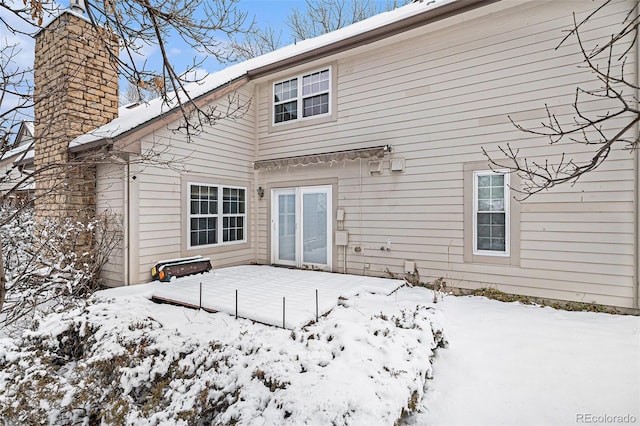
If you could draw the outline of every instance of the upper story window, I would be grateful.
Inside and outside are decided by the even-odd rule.
[[[509,256],[509,174],[504,172],[484,171],[476,171],[474,175],[474,208],[473,223],[474,245],[473,250],[474,254],[495,255]]]
[[[229,243],[246,241],[246,188],[215,185],[189,184],[189,219],[188,223],[189,247],[214,246]]]
[[[274,124],[283,123],[316,116],[328,115],[330,112],[330,100],[331,76],[330,67],[305,74],[300,75],[293,78],[275,83],[273,87],[274,99],[274,103],[273,116]]]

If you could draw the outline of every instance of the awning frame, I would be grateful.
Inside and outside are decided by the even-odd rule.
[[[283,157],[274,159],[262,160],[254,162],[254,169],[259,170],[263,169],[267,170],[293,166],[330,163],[341,161],[371,158],[383,158],[386,153],[392,152],[391,144],[380,146],[340,151],[328,152],[301,156]]]

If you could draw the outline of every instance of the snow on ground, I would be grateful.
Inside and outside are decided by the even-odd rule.
[[[232,314],[236,314],[235,297],[238,290],[238,316],[267,324],[292,329],[316,320],[316,289],[318,293],[318,315],[322,316],[334,308],[338,303],[340,297],[348,298],[364,292],[388,295],[404,284],[404,281],[384,278],[369,277],[255,265],[245,265],[214,270],[209,273],[179,278],[153,287],[153,297]],[[283,297],[285,308],[285,325],[283,325]],[[202,285],[202,297],[200,300],[200,285]]]
[[[78,422],[86,407],[111,407],[112,424],[172,424],[194,420],[257,425],[278,424],[335,424],[392,425],[404,410],[415,406],[423,411],[402,419],[409,425],[531,425],[640,422],[640,317],[561,311],[546,307],[497,302],[479,297],[446,296],[435,305],[431,290],[403,287],[391,295],[362,293],[344,300],[318,323],[289,330],[267,326],[230,315],[156,304],[147,299],[162,283],[101,291],[86,308],[48,317],[36,331],[25,334],[33,345],[20,348],[8,339],[0,341],[0,408],[24,405],[49,417],[56,415]],[[38,402],[38,382],[46,378],[46,395],[61,395],[56,403]],[[84,341],[83,351],[77,353],[69,350],[75,338]],[[443,325],[449,347],[435,349],[443,334]],[[23,417],[23,421],[35,421],[39,417]]]
[[[359,425],[392,424],[422,398],[425,382],[431,374],[431,362],[436,346],[444,344],[439,315],[434,309],[411,299],[401,299],[394,295],[363,293],[344,300],[316,324],[288,330],[264,325],[222,313],[213,313],[151,302],[147,298],[161,283],[98,292],[88,306],[49,316],[41,322],[37,330],[24,333],[27,340],[21,351],[9,341],[0,343],[0,415],[14,420],[17,413],[29,412],[31,417],[18,417],[23,422],[61,424],[82,422],[87,415],[101,418],[108,424],[192,424],[197,421],[225,424],[233,423],[257,425],[290,424],[348,424]]]
[[[444,313],[449,347],[438,351],[434,364],[434,377],[423,401],[426,412],[413,417],[412,423],[420,425],[573,425],[584,423],[640,423],[640,317],[582,312],[570,312],[516,303],[505,303],[478,297],[447,297],[435,306]],[[402,290],[403,297],[420,300],[424,297],[421,290]],[[615,422],[615,416],[623,416]]]

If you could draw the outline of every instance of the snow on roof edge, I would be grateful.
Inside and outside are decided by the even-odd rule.
[[[23,144],[5,152],[5,153],[1,158],[0,156],[0,161],[3,161],[18,155],[31,148],[32,148],[32,143],[27,143],[29,144]]]
[[[314,38],[304,40],[284,47],[272,52],[235,64],[216,72],[212,73],[199,82],[190,83],[186,88],[190,96],[195,99],[214,91],[246,75],[251,71],[283,60],[292,58],[314,50],[409,18],[462,0],[436,0],[426,5],[422,2],[414,2],[388,12],[384,12],[354,24]],[[134,108],[128,109],[120,108],[118,117],[106,124],[76,138],[70,142],[69,147],[74,148],[87,144],[107,139],[115,138],[140,127],[174,110],[178,106],[174,99],[168,104],[162,99],[158,98]]]
[[[4,154],[0,156],[0,161],[4,161],[16,156],[33,147],[34,123],[31,121],[22,121],[20,125],[19,129],[14,139],[12,144],[12,148],[4,152]],[[24,132],[26,138],[22,136]],[[24,143],[21,139],[25,139]]]

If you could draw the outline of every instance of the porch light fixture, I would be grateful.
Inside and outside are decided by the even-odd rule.
[[[256,191],[259,198],[262,199],[264,196],[264,189],[261,185],[260,187],[258,187]]]

